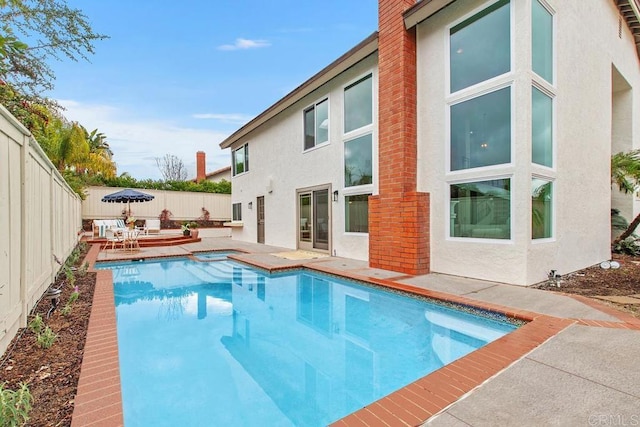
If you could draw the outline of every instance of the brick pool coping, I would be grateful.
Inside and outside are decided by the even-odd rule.
[[[253,260],[237,259],[244,262],[269,271],[296,268],[304,268],[371,283],[397,290],[416,294],[429,298],[490,311],[528,322],[516,330],[398,390],[333,423],[335,427],[420,425],[516,362],[540,345],[573,324],[597,327],[618,328],[640,330],[640,319],[585,297],[567,295],[589,306],[617,318],[620,322],[560,318],[475,300],[469,298],[397,283],[390,279],[382,279],[352,272],[347,272],[329,267],[320,262],[307,263],[303,260],[297,265],[278,268]],[[103,426],[108,427],[124,425],[123,416],[112,271],[98,269],[95,290],[72,420],[72,427],[89,426]],[[100,245],[93,245],[85,258],[92,272],[100,250]]]

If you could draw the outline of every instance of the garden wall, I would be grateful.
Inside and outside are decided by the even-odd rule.
[[[0,354],[4,352],[20,327],[26,327],[27,315],[53,280],[60,267],[55,261],[54,255],[61,260],[65,260],[78,242],[81,225],[81,200],[66,183],[27,129],[14,118],[4,107],[0,105]]]
[[[158,219],[162,211],[166,209],[172,213],[171,220],[178,221],[192,221],[198,219],[204,219],[204,213],[203,208],[209,212],[209,221],[229,221],[231,216],[231,194],[226,194],[139,189],[135,189],[154,196],[153,201],[130,204],[132,216],[138,219]],[[123,190],[123,188],[109,187],[88,187],[86,191],[87,197],[82,203],[82,218],[86,220],[98,219],[121,218],[123,210],[127,208],[127,203],[105,203],[100,200],[106,195]]]

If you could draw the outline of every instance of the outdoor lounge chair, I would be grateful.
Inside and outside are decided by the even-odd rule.
[[[159,219],[147,219],[145,222],[146,232],[149,234],[154,233],[156,234],[160,233],[160,228],[161,228]]]

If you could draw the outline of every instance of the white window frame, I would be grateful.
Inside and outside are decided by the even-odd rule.
[[[552,204],[551,215],[551,237],[545,238],[540,238],[534,239],[533,237],[531,225],[532,223],[532,217],[529,222],[530,224],[529,229],[529,233],[530,241],[534,244],[542,244],[556,241],[556,223],[557,219],[556,214],[557,209],[556,208],[557,205],[556,200],[556,183],[555,179],[543,175],[533,174],[532,173],[531,180],[536,179],[543,180],[551,183]],[[529,215],[532,215],[531,194],[529,196]]]
[[[501,170],[514,167],[515,149],[515,94],[516,88],[513,80],[508,80],[498,85],[485,88],[485,89],[469,95],[465,97],[456,97],[452,100],[446,103],[446,123],[445,168],[447,176],[454,177],[462,175],[479,175],[493,172],[497,170]],[[463,169],[455,170],[451,170],[451,107],[458,104],[469,101],[484,95],[492,93],[508,87],[510,90],[510,159],[508,163]]]
[[[232,203],[232,221],[235,222],[242,222],[242,203],[240,202],[235,202],[237,203]],[[239,218],[235,218],[235,213],[236,215],[235,207],[237,206],[238,208]]]
[[[249,172],[248,163],[249,156],[248,153],[248,143],[244,143],[239,146],[233,150],[232,155],[232,177],[236,177],[244,174]],[[244,168],[243,172],[236,173],[236,152],[241,149],[244,148]]]
[[[534,245],[547,243],[556,241],[557,221],[557,187],[556,183],[558,158],[557,118],[558,114],[557,101],[557,90],[556,86],[557,78],[557,16],[556,12],[546,0],[532,0],[532,2],[538,1],[552,16],[552,45],[553,49],[552,58],[552,69],[553,81],[549,82],[534,71],[532,59],[533,55],[533,42],[531,38],[529,48],[531,53],[529,59],[531,66],[531,80],[530,89],[531,93],[529,97],[532,103],[533,95],[532,91],[534,87],[551,98],[552,104],[552,166],[550,167],[534,163],[532,158],[533,150],[532,145],[529,151],[531,171],[530,181],[534,179],[539,179],[550,182],[552,186],[552,212],[551,237],[534,239],[531,230],[532,219],[531,196],[529,194],[529,241]],[[531,17],[530,22],[532,35],[533,23],[533,4],[531,4],[528,12]],[[532,117],[529,117],[532,130]]]
[[[517,198],[514,195],[514,174],[504,174],[502,175],[489,175],[472,178],[448,181],[446,183],[446,195],[445,193],[446,203],[445,240],[455,242],[472,242],[498,244],[513,244],[515,241],[514,234],[518,221],[514,216],[515,208],[513,201]],[[509,239],[484,238],[468,237],[461,237],[451,236],[450,230],[451,210],[451,186],[459,184],[470,183],[482,181],[496,180],[498,179],[506,179],[510,180],[510,235]]]
[[[552,50],[552,82],[549,82],[538,74],[533,70],[533,39],[531,39],[531,47],[530,45],[531,53],[530,57],[531,65],[531,70],[535,81],[545,84],[555,89],[557,78],[557,36],[557,14],[553,7],[545,0],[531,0],[532,4],[529,10],[531,17],[531,34],[533,34],[533,2],[538,2],[541,6],[547,10],[552,17]]]
[[[454,21],[445,27],[445,74],[444,97],[449,98],[454,95],[453,100],[458,96],[463,97],[468,96],[469,93],[474,93],[486,86],[493,86],[502,84],[506,81],[513,81],[515,73],[515,23],[514,2],[519,0],[510,0],[509,4],[510,14],[510,70],[505,73],[477,83],[454,92],[451,92],[451,72],[450,43],[451,29],[456,26],[486,9],[501,0],[491,0],[484,3],[459,19]],[[452,103],[452,98],[448,100]]]
[[[346,207],[347,203],[346,199],[347,197],[364,195],[371,196],[373,195],[372,192],[346,192],[342,195],[345,206],[343,213],[344,217],[344,221],[343,234],[346,235],[354,235],[358,236],[369,235],[369,232],[362,232],[346,231],[347,226],[346,213]],[[353,188],[352,186],[348,188]]]
[[[500,0],[490,0],[482,4],[445,27],[444,35],[445,69],[443,95],[445,102],[445,156],[444,160],[445,182],[444,198],[446,215],[444,223],[444,235],[445,241],[458,242],[474,242],[488,244],[502,244],[513,245],[515,241],[515,233],[520,221],[515,216],[515,202],[517,193],[515,189],[516,117],[517,112],[515,103],[516,95],[518,88],[516,83],[515,20],[515,0],[510,0],[509,4],[510,20],[510,71],[451,93],[451,70],[450,45],[451,29],[463,22],[495,4]],[[451,106],[497,91],[510,86],[510,162],[501,164],[451,171]],[[510,179],[510,239],[458,237],[451,236],[450,230],[451,208],[451,186],[464,183],[491,180],[496,179]]]
[[[343,106],[342,135],[342,154],[341,159],[342,163],[341,172],[341,186],[343,189],[344,196],[358,195],[370,193],[374,195],[374,183],[376,182],[377,170],[377,160],[376,162],[377,150],[376,137],[374,125],[377,121],[376,104],[376,93],[375,76],[373,70],[368,70],[349,81],[341,87]],[[344,169],[345,159],[344,147],[346,143],[371,133],[372,179],[372,183],[356,186],[344,187],[345,177]],[[344,100],[345,90],[367,77],[371,78],[372,88],[372,123],[350,131],[345,133],[344,128],[345,105]],[[352,233],[355,234],[364,234],[362,233]]]
[[[303,116],[302,125],[302,133],[303,137],[302,144],[302,152],[305,153],[330,144],[331,136],[330,130],[331,128],[331,111],[330,98],[328,95],[318,99],[318,100],[302,109]],[[315,133],[315,128],[317,121],[317,106],[323,102],[327,102],[327,122],[328,126],[327,131],[327,141],[319,143],[317,141],[317,136]],[[306,127],[305,118],[306,112],[311,109],[315,110],[314,111],[314,145],[309,148],[305,148],[305,141],[306,137],[305,128]]]

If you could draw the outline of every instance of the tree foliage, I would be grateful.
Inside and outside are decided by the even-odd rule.
[[[100,175],[85,178],[85,184],[95,186],[104,186],[130,188],[151,189],[173,191],[180,191],[201,192],[214,193],[231,194],[231,182],[224,180],[219,182],[205,181],[201,181],[197,183],[193,181],[171,181],[144,179],[139,181],[125,172],[119,176],[110,178]]]
[[[611,180],[613,185],[617,185],[620,191],[627,193],[634,193],[640,189],[640,150],[634,150],[627,152],[622,152],[614,154],[611,159]],[[640,213],[633,220],[622,234],[614,240],[614,246],[631,236],[640,223]]]
[[[182,159],[174,155],[170,154],[166,154],[163,158],[156,158],[156,163],[165,181],[185,181],[187,178],[187,171]]]
[[[89,23],[88,19],[80,10],[69,7],[64,0],[0,0],[0,80],[11,85],[19,91],[30,101],[37,101],[50,106],[50,101],[40,95],[44,92],[52,89],[55,76],[48,63],[52,59],[88,60],[88,56],[94,53],[94,42],[108,37],[94,32]]]

